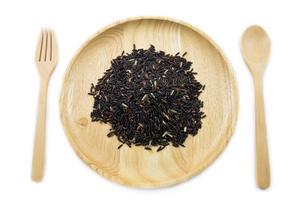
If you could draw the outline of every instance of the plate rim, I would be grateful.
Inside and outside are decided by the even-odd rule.
[[[131,17],[119,20],[107,25],[100,29],[89,37],[80,47],[75,53],[72,58],[64,72],[61,88],[59,102],[59,107],[60,119],[64,132],[67,137],[70,144],[72,148],[83,163],[87,165],[97,173],[112,182],[121,184],[121,185],[138,188],[161,188],[176,185],[186,181],[194,177],[199,174],[206,169],[209,165],[213,164],[216,159],[224,152],[231,138],[235,131],[238,118],[239,110],[239,94],[236,76],[231,64],[222,49],[205,33],[199,29],[192,25],[186,22],[181,20],[163,16],[138,16],[136,17]],[[74,63],[80,54],[88,45],[91,41],[99,35],[113,27],[130,22],[137,21],[140,20],[160,20],[178,24],[186,27],[194,31],[208,41],[219,53],[223,61],[227,67],[227,71],[229,80],[230,89],[231,115],[231,125],[226,132],[224,142],[220,143],[216,147],[207,157],[203,165],[185,176],[179,177],[174,182],[174,180],[156,183],[154,184],[135,184],[124,181],[123,182],[121,177],[116,178],[105,173],[102,169],[97,167],[80,149],[76,143],[73,139],[71,135],[72,134],[67,125],[64,115],[64,98],[65,94],[64,90],[67,78],[69,74]]]

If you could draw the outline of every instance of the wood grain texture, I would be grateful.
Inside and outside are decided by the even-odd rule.
[[[263,77],[266,66],[269,58],[271,47],[271,42],[266,32],[259,26],[255,26],[248,27],[243,35],[241,43],[241,51],[244,59],[252,75],[254,84],[255,92],[255,107],[256,129],[256,165],[257,183],[260,188],[265,189],[270,186],[270,169],[268,147],[267,140],[267,136],[265,114],[264,104],[263,89]]]
[[[267,134],[265,116],[264,102],[263,91],[263,84],[262,79],[257,79],[259,80],[254,80],[255,90],[255,107],[256,113],[255,111],[256,125],[256,164],[257,182],[259,187],[263,189],[269,188],[270,184],[270,171],[269,156],[267,138]]]
[[[183,22],[167,18],[157,17],[140,17],[120,21],[101,30],[84,43],[72,60],[65,75],[60,101],[61,120],[65,131],[72,146],[83,161],[100,174],[113,181],[129,186],[149,188],[168,186],[184,181],[197,174],[209,165],[220,153],[229,141],[236,123],[238,108],[238,101],[236,83],[231,68],[222,52],[211,39],[197,29]],[[104,71],[110,67],[110,61],[123,51],[130,52],[134,43],[138,48],[148,48],[151,43],[158,49],[173,54],[180,52],[188,52],[187,59],[193,61],[193,68],[199,73],[195,77],[207,86],[201,97],[204,101],[204,110],[207,116],[203,121],[203,127],[195,137],[189,136],[185,143],[186,148],[178,148],[168,147],[159,153],[144,150],[142,146],[129,148],[125,146],[118,150],[119,141],[115,138],[106,138],[110,125],[91,122],[90,115],[94,99],[87,95],[92,82],[94,83],[102,76]]]

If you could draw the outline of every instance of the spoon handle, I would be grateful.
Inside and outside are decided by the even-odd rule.
[[[263,83],[262,78],[257,78],[254,80],[255,90],[255,98],[256,120],[256,166],[257,182],[258,186],[262,189],[265,189],[269,187],[270,183],[270,170],[269,161],[268,148],[266,131],[265,112],[264,108],[263,87]]]

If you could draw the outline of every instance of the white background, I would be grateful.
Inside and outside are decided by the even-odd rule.
[[[0,139],[0,199],[82,199],[179,199],[275,199],[300,199],[300,155],[300,94],[300,48],[300,7],[296,1],[264,1],[260,0],[242,1],[217,1],[213,0],[201,1],[180,0],[182,1],[144,0],[68,1],[57,0],[45,1],[16,1],[12,0],[8,1],[0,0],[0,120],[1,124]],[[240,107],[238,123],[234,134],[228,146],[218,159],[205,171],[191,180],[169,188],[150,190],[133,189],[113,183],[99,176],[91,170],[76,156],[63,132],[59,117],[58,101],[64,72],[74,53],[87,38],[102,27],[120,19],[144,15],[166,16],[186,21],[208,34],[224,51],[233,66],[238,82],[240,97]],[[254,103],[252,79],[241,57],[239,46],[240,37],[245,28],[253,24],[261,24],[269,34],[272,40],[272,54],[265,76],[265,96],[272,179],[271,187],[265,191],[258,189],[255,182],[254,137]],[[30,181],[31,162],[39,79],[33,60],[37,37],[42,26],[52,27],[56,30],[60,49],[60,61],[49,85],[46,170],[43,182],[38,184]]]

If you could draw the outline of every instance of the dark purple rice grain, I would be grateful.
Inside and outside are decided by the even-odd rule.
[[[125,143],[130,148],[132,144],[136,146],[143,146],[147,150],[153,150],[149,147],[158,147],[157,152],[161,151],[167,146],[171,144],[175,147],[185,147],[183,143],[189,135],[195,136],[202,125],[201,119],[206,116],[202,110],[203,104],[199,97],[205,87],[194,78],[195,73],[191,67],[192,63],[184,58],[186,51],[181,57],[179,52],[173,56],[162,51],[155,51],[155,47],[152,44],[149,49],[136,49],[135,44],[131,53],[122,52],[122,54],[111,61],[111,66],[98,81],[96,85],[92,84],[89,93],[94,99],[93,109],[91,113],[91,118],[93,122],[99,122],[110,123],[112,127],[107,136],[110,137],[116,136],[121,143],[118,147],[119,150]]]
[[[150,151],[153,150],[149,147],[145,147],[145,149]]]

